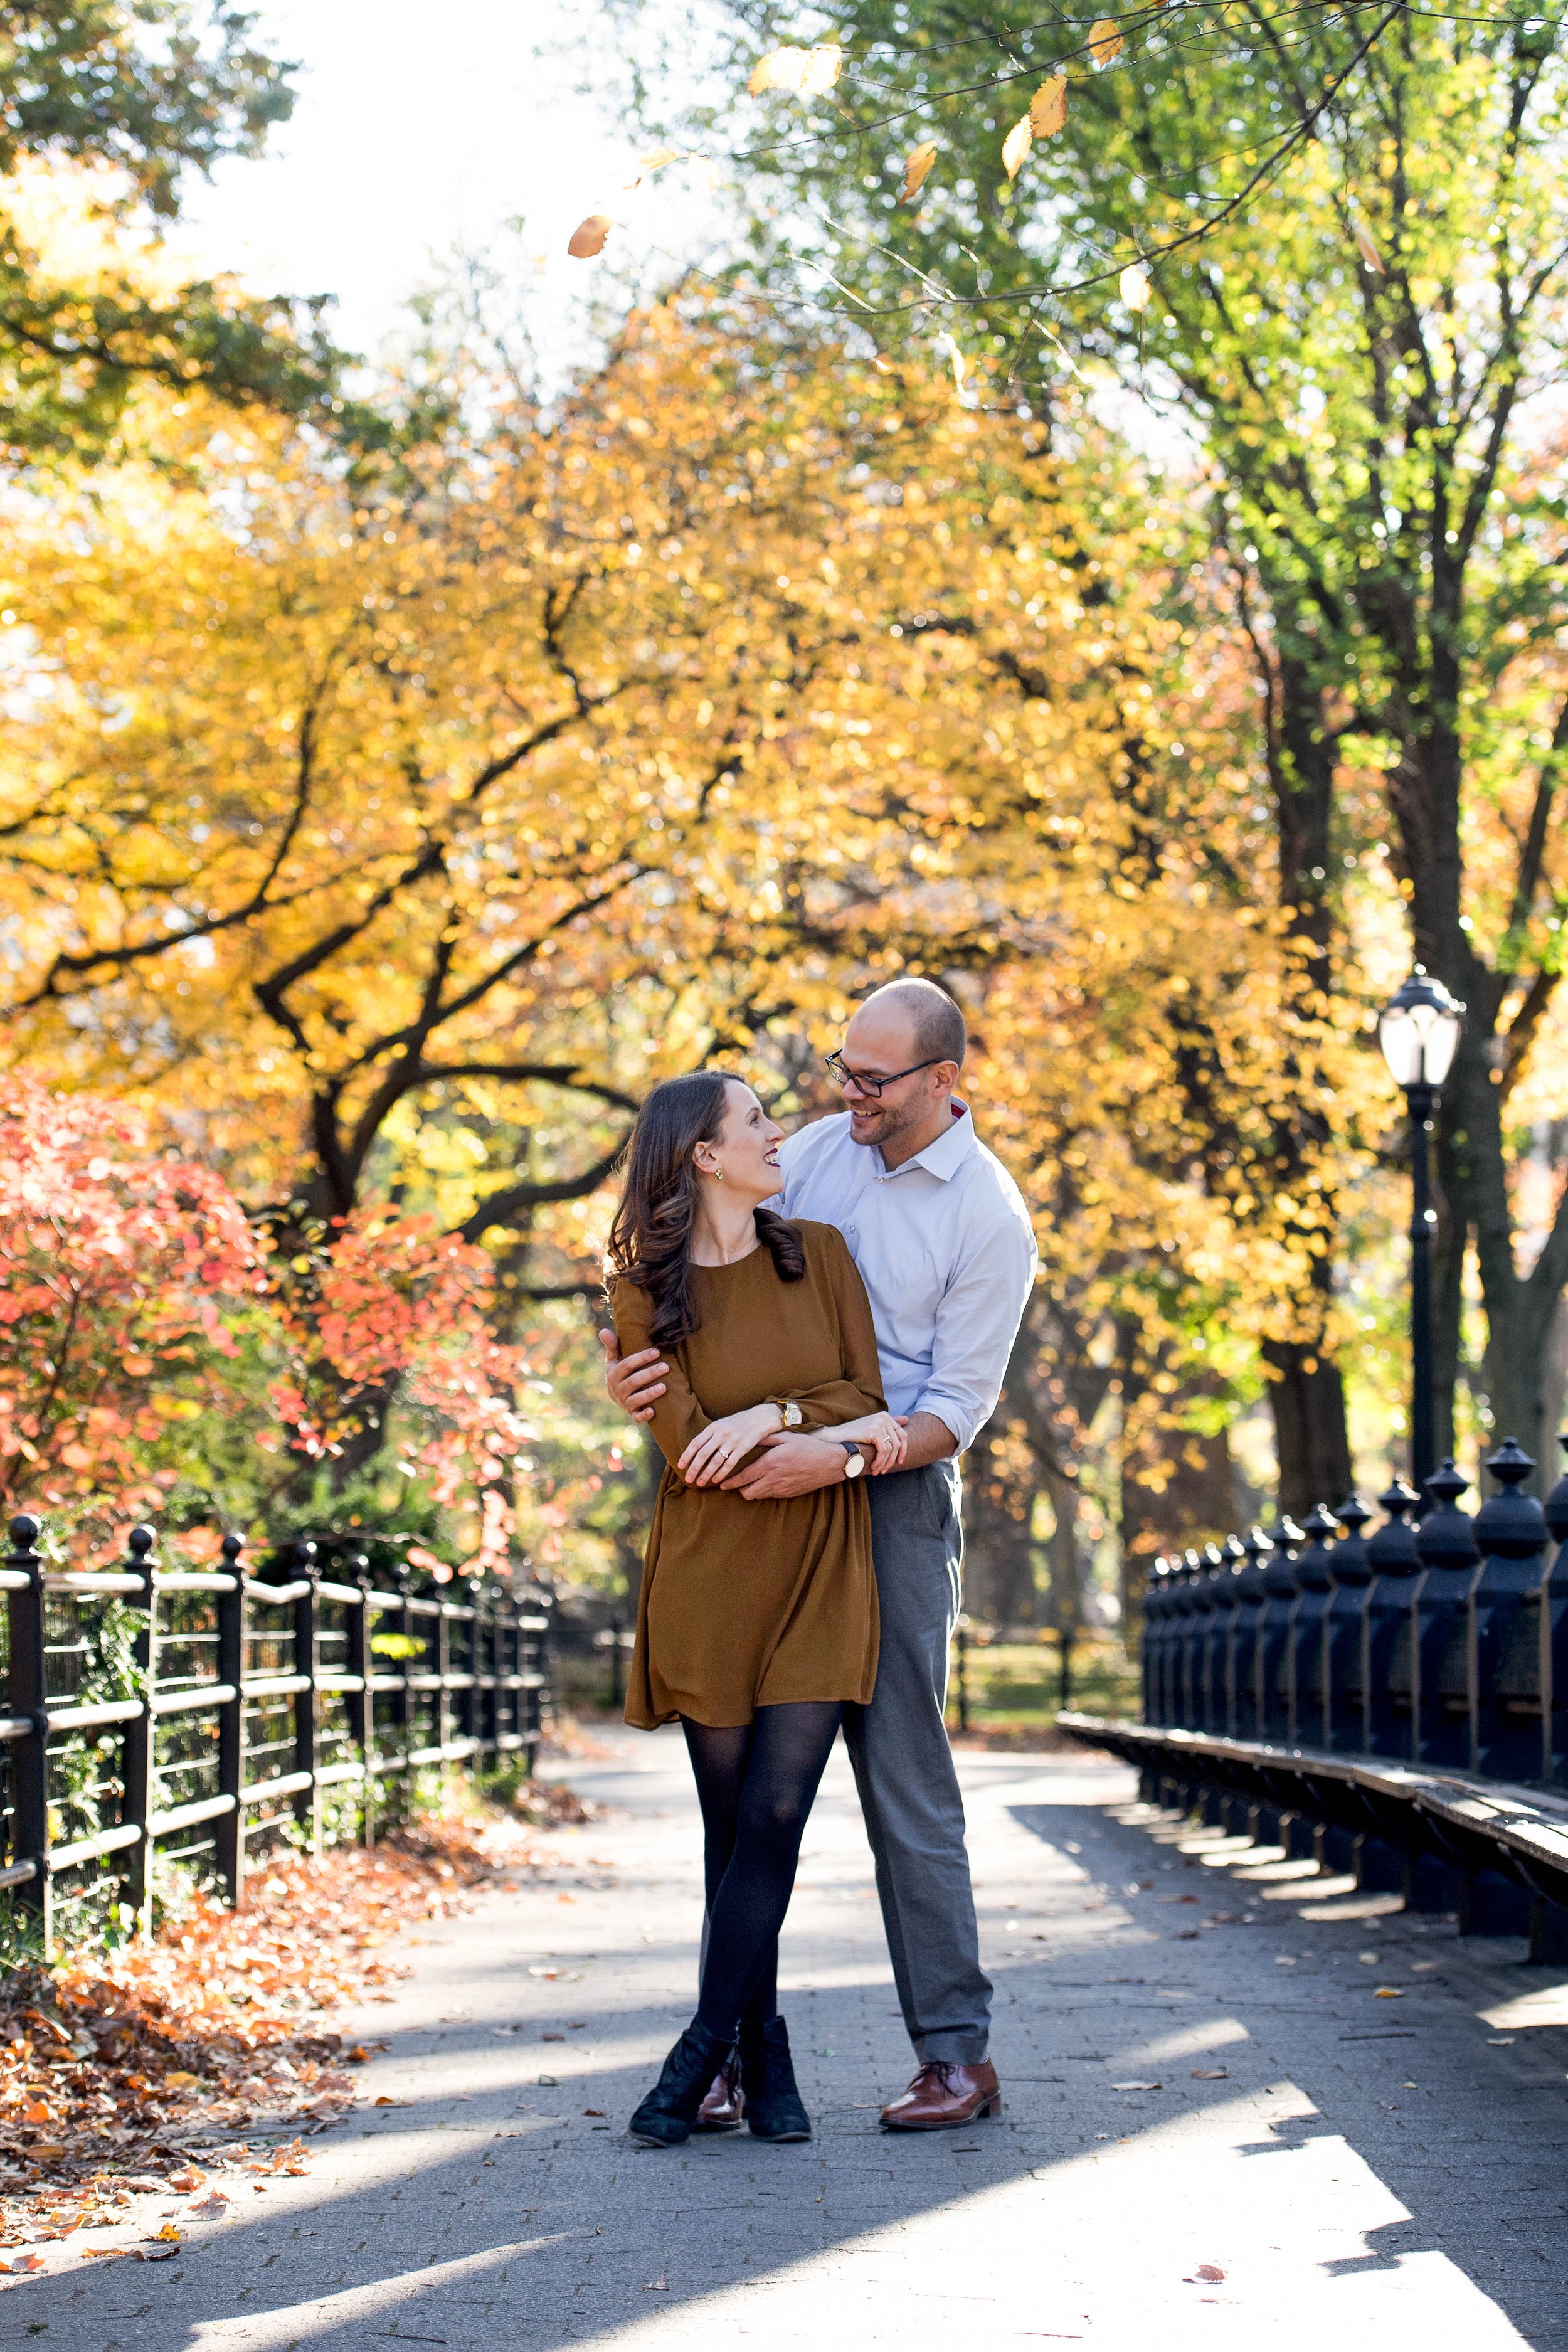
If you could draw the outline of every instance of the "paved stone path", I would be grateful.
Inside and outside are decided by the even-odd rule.
[[[386,2341],[478,2352],[570,2342],[644,2347],[1029,2345],[1068,2341],[1104,2347],[1446,2346],[1568,2347],[1568,1972],[1529,1968],[1518,1945],[1459,1943],[1451,1923],[1399,1915],[1393,1901],[1143,1811],[1123,1768],[1089,1758],[969,1752],[962,1759],[1006,2105],[1002,2122],[914,2139],[880,2134],[875,2109],[909,2074],[848,1771],[837,1752],[810,1832],[784,1958],[785,2000],[816,2139],[777,2149],[728,2136],[671,2152],[634,2150],[624,2120],[690,2006],[700,1900],[698,1831],[679,1738],[625,1735],[566,1777],[613,1812],[551,1841],[570,1865],[548,1886],[484,1895],[473,1914],[405,1938],[414,1971],[394,2005],[366,2009],[353,2030],[387,2039],[353,2124],[316,2140],[311,2177],[237,2189],[232,2219],[191,2225],[187,2251],[158,2269],[52,2248],[50,2272],[0,2296],[0,2341],[115,2352],[358,2352]]]

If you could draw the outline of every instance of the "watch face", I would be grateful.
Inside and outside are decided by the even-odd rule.
[[[857,1451],[849,1454],[847,1458],[846,1477],[851,1479],[862,1475],[865,1467],[864,1456]]]

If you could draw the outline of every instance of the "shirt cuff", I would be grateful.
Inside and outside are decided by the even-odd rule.
[[[961,1454],[968,1449],[984,1420],[990,1415],[977,1416],[972,1404],[939,1391],[930,1391],[921,1394],[910,1409],[910,1412],[925,1412],[939,1418],[954,1436],[956,1453]]]

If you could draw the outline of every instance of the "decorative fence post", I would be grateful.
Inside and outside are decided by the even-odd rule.
[[[221,1694],[218,1710],[217,1790],[231,1807],[217,1818],[215,1830],[215,1861],[228,1902],[237,1909],[243,1904],[245,1874],[244,1769],[246,1703],[243,1688],[245,1660],[244,1536],[232,1532],[224,1537],[221,1550],[230,1584],[216,1594],[216,1675]]]
[[[1230,1704],[1230,1736],[1253,1741],[1261,1736],[1261,1709],[1258,1681],[1258,1633],[1265,1601],[1264,1564],[1272,1548],[1261,1527],[1256,1524],[1240,1544],[1244,1560],[1237,1578],[1238,1602],[1228,1638],[1227,1683]]]
[[[1212,1598],[1211,1589],[1212,1568],[1206,1553],[1191,1550],[1186,1554],[1188,1571],[1182,1629],[1182,1722],[1189,1728],[1205,1729],[1203,1672]]]
[[[1163,1554],[1150,1560],[1143,1596],[1140,1633],[1141,1672],[1143,1719],[1152,1724],[1163,1723],[1161,1649],[1164,1604],[1165,1562]]]
[[[1468,1599],[1468,1770],[1507,1780],[1526,1780],[1539,1768],[1542,1747],[1541,1616],[1543,1594],[1542,1556],[1549,1535],[1541,1502],[1522,1486],[1536,1465],[1511,1437],[1485,1464],[1502,1490],[1482,1505],[1473,1529],[1483,1558]]]
[[[1413,1761],[1463,1770],[1468,1766],[1470,1747],[1467,1601],[1480,1562],[1471,1518],[1458,1507],[1458,1497],[1470,1486],[1450,1457],[1426,1484],[1434,1506],[1416,1528],[1416,1549],[1423,1569],[1413,1597],[1415,1683],[1414,1698],[1415,1738]]]
[[[1558,1548],[1552,1561],[1543,1577],[1540,1622],[1542,1754],[1542,1776],[1550,1787],[1568,1786],[1568,1475],[1566,1472],[1552,1487],[1544,1505],[1544,1517]],[[1567,1435],[1557,1442],[1568,1450]]]
[[[1234,1693],[1230,1680],[1234,1627],[1241,1601],[1240,1580],[1246,1555],[1237,1538],[1231,1534],[1218,1549],[1218,1564],[1214,1571],[1211,1605],[1206,1621],[1205,1676],[1206,1695],[1205,1727],[1221,1737],[1232,1734],[1234,1719]]]
[[[360,1842],[369,1847],[374,1843],[374,1785],[373,1776],[374,1755],[373,1657],[370,1646],[370,1610],[366,1600],[370,1580],[370,1562],[364,1552],[354,1552],[343,1566],[348,1583],[358,1592],[358,1603],[347,1610],[346,1670],[351,1680],[349,1712],[352,1742],[361,1770]]]
[[[1284,1515],[1267,1532],[1271,1549],[1263,1571],[1265,1600],[1258,1632],[1258,1684],[1260,1716],[1259,1738],[1272,1744],[1289,1744],[1290,1726],[1288,1655],[1293,1608],[1297,1595],[1295,1559],[1298,1548],[1305,1541],[1304,1532]]]
[[[1378,1499],[1388,1518],[1367,1544],[1367,1559],[1373,1572],[1364,1622],[1363,1679],[1366,1696],[1367,1746],[1370,1752],[1413,1760],[1415,1738],[1414,1713],[1415,1684],[1415,1622],[1411,1603],[1420,1566],[1415,1529],[1405,1520],[1420,1498],[1403,1479],[1396,1478]]]
[[[152,1526],[139,1525],[129,1534],[127,1570],[140,1578],[142,1591],[138,1604],[144,1613],[144,1622],[135,1639],[134,1654],[143,1702],[142,1713],[127,1726],[123,1745],[123,1782],[122,1818],[143,1832],[140,1842],[129,1850],[128,1895],[143,1937],[151,1932],[153,1887],[153,1837],[149,1829],[155,1809],[155,1718],[153,1707],[157,1676],[158,1611],[153,1549],[157,1537]]]
[[[1360,1497],[1352,1494],[1335,1511],[1342,1534],[1328,1558],[1332,1591],[1323,1615],[1321,1679],[1324,1698],[1323,1746],[1331,1751],[1356,1751],[1368,1747],[1367,1695],[1363,1667],[1364,1627],[1373,1570],[1361,1531],[1373,1516]]]
[[[289,1582],[305,1587],[295,1594],[292,1603],[294,1705],[293,1775],[309,1777],[291,1792],[295,1820],[307,1829],[312,1855],[321,1852],[321,1799],[316,1778],[318,1763],[317,1720],[317,1653],[316,1546],[310,1539],[300,1539],[292,1546],[289,1560],[293,1572]]]
[[[14,1742],[12,1769],[13,1811],[11,1864],[5,1878],[19,1888],[22,1904],[34,1915],[47,1951],[53,1925],[48,1859],[47,1723],[44,1648],[44,1562],[36,1549],[41,1522],[22,1513],[9,1522],[13,1546],[5,1571],[9,1639],[9,1707]]]
[[[1338,1532],[1336,1520],[1320,1504],[1306,1518],[1302,1531],[1307,1539],[1295,1559],[1296,1600],[1292,1606],[1285,1661],[1289,1744],[1321,1749],[1326,1744],[1326,1696],[1323,1686],[1324,1625],[1332,1585],[1328,1538]]]

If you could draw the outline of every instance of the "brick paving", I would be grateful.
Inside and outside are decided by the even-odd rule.
[[[392,2341],[476,2352],[572,2342],[621,2347],[1031,2345],[1383,2347],[1426,2334],[1470,2352],[1523,2344],[1568,2352],[1568,1970],[1530,1968],[1520,1944],[1459,1942],[1453,1925],[1142,1810],[1123,1768],[1089,1757],[967,1752],[962,1759],[1006,2109],[1001,2122],[917,2139],[880,2134],[875,2110],[909,2075],[848,1769],[837,1753],[811,1829],[784,1956],[785,1999],[816,2141],[778,2148],[728,2136],[671,2152],[634,2150],[624,2121],[690,2006],[700,1899],[698,1826],[678,1737],[620,1735],[565,1776],[612,1812],[550,1840],[567,1866],[549,1885],[483,1896],[472,1914],[405,1938],[413,1972],[395,2000],[350,2020],[356,2033],[386,2038],[354,2122],[315,2141],[310,2177],[237,2189],[230,2219],[192,2225],[181,2257],[158,2268],[50,2248],[50,2270],[0,2294],[0,2340],[89,2352],[355,2352]]]

